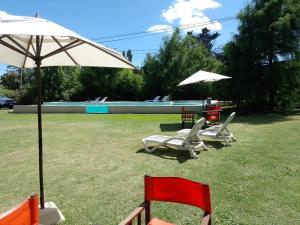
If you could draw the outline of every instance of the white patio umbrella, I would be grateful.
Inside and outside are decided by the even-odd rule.
[[[231,77],[226,76],[210,72],[200,70],[192,75],[181,82],[180,82],[178,86],[180,86],[194,83],[203,82],[211,82],[218,81],[224,79],[231,79]]]
[[[42,132],[41,99],[41,67],[54,66],[91,66],[95,67],[134,68],[134,66],[124,58],[121,54],[102,45],[100,45],[80,36],[72,31],[52,22],[48,20],[36,17],[29,17],[8,15],[8,14],[0,10],[0,63],[7,64],[23,68],[36,68],[37,84],[37,100],[38,122],[39,163],[40,197],[41,208],[44,208],[43,168],[43,155]]]
[[[214,73],[201,70],[199,70],[199,71],[195,73],[179,83],[178,86],[181,86],[195,83],[204,82],[211,82],[218,81],[224,79],[231,79],[231,77],[226,76]],[[203,102],[203,109],[205,108],[204,105],[204,99]]]

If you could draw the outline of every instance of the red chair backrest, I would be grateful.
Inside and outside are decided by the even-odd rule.
[[[39,221],[38,197],[39,196],[35,195],[21,203],[13,208],[2,214],[0,214],[0,225],[38,225]]]
[[[210,191],[208,185],[199,183],[189,180],[183,178],[175,177],[155,177],[145,176],[145,201],[164,201],[168,202],[181,203],[189,205],[195,206],[202,209],[206,213],[211,213]]]

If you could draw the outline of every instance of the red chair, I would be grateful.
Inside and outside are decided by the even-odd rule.
[[[141,215],[144,209],[145,211],[145,223],[148,225],[172,225],[171,223],[161,220],[157,218],[152,218],[150,209],[151,201],[158,201],[178,203],[186,204],[200,208],[204,211],[204,215],[201,221],[201,225],[211,225],[211,210],[210,193],[209,186],[204,184],[199,183],[182,178],[176,177],[155,177],[145,176],[144,181],[144,189],[145,187],[144,196],[144,202],[136,209],[125,219],[118,225],[132,225],[135,218],[137,218],[137,224],[141,225]]]
[[[202,112],[204,113],[204,117],[209,124],[215,124],[220,120],[220,116],[221,108],[220,106],[207,106],[207,110]]]
[[[1,214],[0,215],[0,225],[38,225],[39,223],[39,216],[38,201],[38,197],[39,196],[35,195],[30,198],[24,201],[18,205],[7,211]]]

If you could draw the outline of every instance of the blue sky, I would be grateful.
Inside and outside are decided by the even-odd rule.
[[[37,12],[44,18],[50,20],[68,28],[87,38],[92,39],[97,42],[110,41],[102,44],[120,51],[129,49],[133,50],[133,63],[138,66],[142,64],[146,53],[150,52],[154,53],[159,47],[164,36],[168,35],[168,32],[160,33],[156,33],[157,29],[166,29],[171,26],[183,26],[193,24],[199,25],[220,19],[236,16],[239,11],[244,7],[248,0],[125,0],[111,0],[107,1],[91,0],[80,1],[68,0],[24,0],[20,1],[14,0],[1,0],[0,10],[15,15],[33,16]],[[237,24],[236,19],[225,22],[209,24],[209,28],[222,34],[218,39],[216,44],[219,48],[225,43],[232,38],[233,33],[236,32]],[[138,39],[131,36],[125,36],[116,38],[104,39],[100,39],[106,36],[138,32],[149,31]],[[6,65],[0,65],[0,75],[5,71]],[[201,29],[201,26],[190,28],[195,31]],[[128,37],[132,38],[125,40],[118,40]]]

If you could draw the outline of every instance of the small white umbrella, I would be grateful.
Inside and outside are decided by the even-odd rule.
[[[211,82],[218,81],[224,79],[231,79],[231,77],[226,76],[210,72],[208,72],[200,70],[201,71],[199,71],[187,78],[181,82],[180,82],[178,86],[180,86],[194,83],[203,82]]]
[[[39,151],[39,171],[41,208],[44,208],[43,170],[43,156],[42,133],[41,100],[41,71],[40,67],[53,66],[84,66],[103,67],[126,68],[135,68],[132,64],[125,59],[121,54],[115,51],[84,38],[70,30],[63,27],[48,20],[36,17],[29,17],[8,15],[8,14],[0,10],[0,62],[22,68],[31,68],[36,67],[37,83],[37,93],[38,129]]]
[[[196,83],[203,82],[211,82],[218,81],[224,79],[231,79],[231,77],[226,76],[214,73],[201,70],[200,70],[187,78],[178,84],[178,86],[182,86],[184,85]],[[203,109],[205,108],[204,105],[204,99],[203,102]]]

